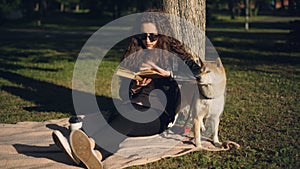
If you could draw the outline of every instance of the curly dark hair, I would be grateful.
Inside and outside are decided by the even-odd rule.
[[[193,56],[186,50],[184,45],[178,40],[174,38],[174,33],[168,18],[162,11],[158,10],[151,10],[147,11],[139,16],[137,23],[139,23],[134,28],[136,33],[140,31],[140,26],[144,23],[151,23],[155,25],[159,34],[159,37],[155,48],[162,49],[155,52],[164,52],[162,53],[158,53],[155,55],[160,57],[146,57],[152,59],[156,63],[160,63],[161,68],[166,68],[168,63],[168,59],[169,55],[166,53],[170,52],[176,55],[180,58],[184,60],[187,58],[193,59]],[[139,37],[139,35],[134,35],[136,36],[132,36],[129,44],[123,56],[122,61],[130,56],[130,61],[125,62],[122,66],[127,67],[137,67],[145,55],[144,55],[143,49],[146,49],[142,41]],[[200,68],[203,64],[200,59]]]

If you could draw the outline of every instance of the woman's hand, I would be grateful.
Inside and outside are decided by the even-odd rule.
[[[144,78],[142,81],[136,80],[136,82],[131,88],[131,89],[133,93],[137,93],[142,87],[146,86],[151,83],[152,79],[150,78]]]
[[[151,61],[149,61],[147,62],[142,64],[141,68],[139,69],[142,70],[152,70],[156,71],[162,75],[162,76],[166,77],[170,77],[171,73],[170,71],[167,71],[161,68]]]
[[[150,78],[143,78],[143,80],[142,81],[136,80],[136,85],[138,86],[142,86],[140,87],[144,86],[147,86],[150,82],[151,84],[152,79]]]

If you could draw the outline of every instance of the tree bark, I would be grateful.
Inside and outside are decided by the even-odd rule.
[[[281,10],[285,10],[284,1],[285,0],[281,0]]]
[[[191,52],[196,62],[199,63],[199,59],[205,61],[205,41],[206,19],[206,0],[163,0],[163,4],[164,10],[168,13],[179,17],[184,19],[189,22],[191,22],[198,31],[191,31],[190,27],[186,24],[176,22],[172,21],[171,24],[174,30],[174,32],[178,40],[185,42],[185,46],[187,46],[187,50]],[[201,32],[201,34],[198,33]]]
[[[64,12],[64,4],[62,2],[60,5],[60,12]]]

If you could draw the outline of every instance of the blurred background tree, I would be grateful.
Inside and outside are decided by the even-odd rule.
[[[22,0],[0,0],[0,23],[1,23],[6,19],[13,19],[11,15],[12,11],[16,11],[20,10],[22,2]],[[20,12],[18,12],[19,14],[20,16]],[[16,15],[18,14],[13,14]]]
[[[75,11],[79,11],[80,7],[80,0],[56,0],[59,4],[60,2],[60,12],[65,12],[66,10],[65,6],[70,6],[74,4],[75,4]]]

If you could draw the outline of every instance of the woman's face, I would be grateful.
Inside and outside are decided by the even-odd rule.
[[[151,23],[143,23],[141,26],[141,32],[145,33],[143,34],[142,34],[141,38],[143,43],[146,47],[148,49],[153,49],[157,43],[158,41],[158,32],[156,27],[155,24]]]

